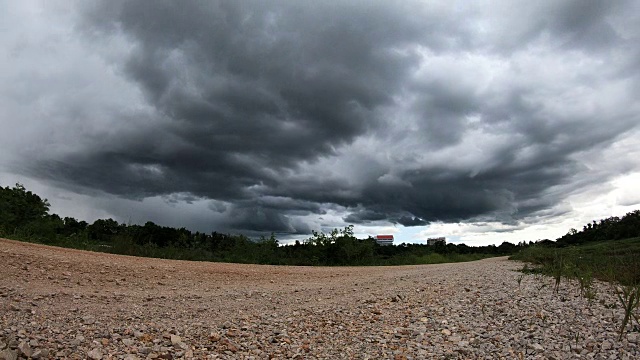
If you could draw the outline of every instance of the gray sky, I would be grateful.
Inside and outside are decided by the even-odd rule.
[[[310,231],[355,224],[358,234],[394,233],[400,241],[419,242],[430,236],[445,236],[471,245],[557,237],[591,219],[621,214],[640,207],[640,70],[640,1],[220,1],[143,2],[139,1],[0,1],[0,186],[20,182],[51,200],[54,212],[91,221],[100,216],[141,223],[147,221],[194,230],[240,232],[251,235],[273,232],[304,238]]]

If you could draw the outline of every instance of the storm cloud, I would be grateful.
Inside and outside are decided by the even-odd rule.
[[[567,1],[446,3],[414,1],[257,1],[183,2],[94,1],[72,3],[67,7],[46,5],[37,16],[25,9],[5,9],[14,15],[35,16],[59,25],[50,37],[39,37],[37,22],[6,21],[13,33],[3,36],[2,117],[5,129],[2,162],[5,171],[42,180],[76,193],[97,194],[141,202],[158,197],[169,203],[207,202],[211,218],[198,226],[256,234],[267,232],[306,234],[330,211],[346,223],[424,226],[434,222],[496,221],[507,225],[532,220],[556,210],[570,194],[608,181],[623,172],[638,172],[637,163],[598,172],[581,157],[587,152],[607,149],[638,128],[640,121],[638,54],[640,29],[638,2]],[[51,54],[34,61],[36,54],[46,54],[45,41]]]

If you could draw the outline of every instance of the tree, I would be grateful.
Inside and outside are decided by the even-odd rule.
[[[44,220],[48,214],[50,205],[46,199],[42,199],[38,195],[26,190],[24,186],[18,183],[13,188],[5,187],[0,187],[0,231],[8,233],[15,233],[21,228],[25,228],[35,222]]]
[[[110,219],[98,219],[92,224],[87,227],[88,233],[90,239],[95,240],[110,242],[114,236],[118,234],[120,226],[116,220]]]

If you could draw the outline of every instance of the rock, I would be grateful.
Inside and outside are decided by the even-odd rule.
[[[126,346],[131,346],[135,344],[135,341],[133,339],[125,338],[126,339],[122,339],[122,343]]]
[[[535,343],[531,345],[530,344],[530,348],[539,353],[544,352],[544,347],[539,344]]]
[[[26,357],[31,357],[33,351],[30,346],[27,342],[22,342],[18,345],[18,349],[20,353]]]
[[[87,357],[94,360],[101,360],[102,358],[102,352],[100,349],[96,348],[95,348],[87,353]]]
[[[233,327],[233,324],[231,322],[227,321],[223,323],[222,328],[224,329],[228,329]]]
[[[446,336],[450,336],[451,335],[451,331],[447,329],[443,329],[441,332],[442,334]]]
[[[171,335],[170,338],[172,345],[175,345],[181,342],[181,337],[177,335]]]
[[[11,337],[10,337],[7,344],[7,347],[11,349],[16,349],[18,346],[18,342],[15,338]]]
[[[601,347],[602,350],[610,350],[612,347],[612,343],[606,340],[602,342]]]
[[[96,320],[95,319],[94,317],[89,315],[90,316],[86,316],[82,317],[83,322],[85,325],[89,325],[94,324]]]
[[[139,360],[139,357],[133,354],[129,354],[125,355],[125,356],[123,360]]]
[[[627,336],[627,338],[628,342],[636,344],[639,342],[639,334],[635,333],[629,333]]]
[[[238,348],[236,345],[236,344],[230,342],[228,343],[227,344],[227,350],[232,351],[230,352],[234,353],[238,352],[239,349]]]
[[[10,304],[9,306],[10,310],[15,311],[20,311],[20,308],[14,304]]]
[[[32,359],[36,359],[47,358],[49,357],[49,350],[47,349],[36,349],[31,356]]]
[[[0,352],[0,360],[17,360],[17,353],[14,351],[7,349],[6,349]]]

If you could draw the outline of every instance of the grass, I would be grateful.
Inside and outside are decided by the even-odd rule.
[[[532,246],[510,257],[512,259],[531,263],[537,266],[535,271],[554,278],[558,286],[562,277],[580,280],[593,278],[622,285],[640,285],[640,237],[622,240],[595,242],[582,245],[563,248],[555,248],[540,246]]]
[[[619,340],[622,340],[623,335],[629,321],[633,319],[640,325],[640,320],[636,314],[635,315],[635,310],[638,306],[640,302],[640,287],[636,286],[623,286],[622,288],[617,290],[616,294],[619,300],[623,307],[625,314],[620,329]]]
[[[510,259],[528,262],[536,265],[532,270],[526,263],[522,273],[534,273],[538,276],[543,275],[552,277],[555,281],[554,291],[558,292],[562,278],[577,280],[580,287],[580,294],[591,302],[596,296],[593,286],[594,279],[602,280],[610,283],[624,313],[619,332],[619,337],[621,341],[628,325],[634,321],[640,326],[640,319],[637,312],[640,302],[640,238],[630,238],[632,239],[603,241],[562,248],[556,248],[544,246],[532,246],[510,257]],[[521,279],[517,279],[519,284]]]

